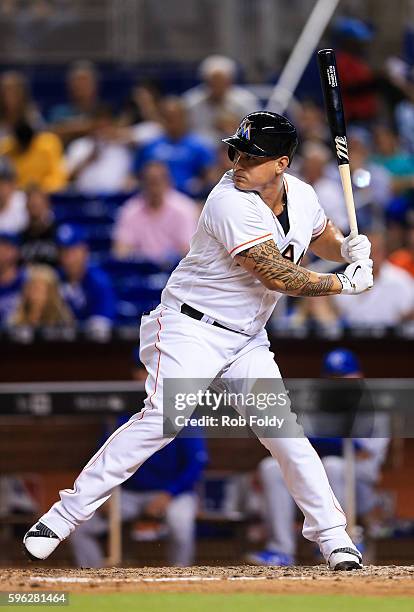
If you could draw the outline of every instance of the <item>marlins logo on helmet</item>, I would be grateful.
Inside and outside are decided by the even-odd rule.
[[[251,127],[251,123],[249,120],[245,119],[241,124],[239,128],[240,136],[241,137],[250,140]]]

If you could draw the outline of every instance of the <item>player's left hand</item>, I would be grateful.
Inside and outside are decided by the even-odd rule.
[[[168,506],[171,501],[172,497],[170,493],[166,492],[160,492],[154,496],[144,509],[146,514],[155,518],[162,518],[165,514]]]
[[[369,259],[371,250],[371,244],[367,236],[361,234],[361,235],[354,236],[350,235],[346,237],[342,243],[341,248],[341,254],[344,259],[347,263],[353,263],[353,262],[365,259]]]

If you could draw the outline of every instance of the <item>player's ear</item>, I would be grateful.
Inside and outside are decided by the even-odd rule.
[[[282,174],[286,169],[289,165],[289,160],[288,156],[282,156],[275,160],[275,174],[278,175]]]

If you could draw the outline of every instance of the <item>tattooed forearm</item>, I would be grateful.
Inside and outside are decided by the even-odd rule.
[[[273,240],[254,246],[247,249],[236,256],[237,261],[246,269],[256,276],[268,288],[295,296],[320,296],[336,294],[341,292],[341,284],[337,276],[333,274],[319,274],[306,269],[283,257]]]
[[[326,274],[322,275],[317,275],[319,278],[314,282],[310,281],[302,287],[300,295],[304,295],[312,297],[329,295],[333,294],[340,293],[342,288],[339,284],[336,288],[340,290],[334,290],[334,283],[335,277],[331,274]]]

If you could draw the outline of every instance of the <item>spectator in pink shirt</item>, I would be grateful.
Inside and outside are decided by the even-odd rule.
[[[167,167],[159,162],[149,162],[143,169],[141,177],[142,192],[128,200],[121,208],[113,232],[113,252],[116,257],[121,258],[137,257],[151,260],[161,264],[175,261],[188,253],[190,240],[196,228],[198,216],[198,208],[193,200],[172,188]]]

